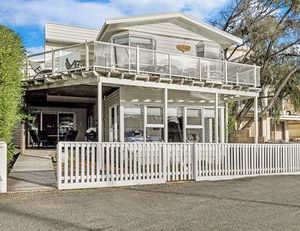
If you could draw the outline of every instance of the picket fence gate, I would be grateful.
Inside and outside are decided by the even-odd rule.
[[[5,142],[0,142],[0,194],[2,193],[6,193],[7,191],[7,146]]]
[[[89,142],[59,142],[57,146],[57,171],[58,189],[89,188],[130,185],[153,184],[162,183],[173,181],[193,180],[197,181],[206,180],[219,180],[250,176],[269,175],[296,174],[300,174],[300,145],[294,144],[216,144],[194,143],[146,143]]]

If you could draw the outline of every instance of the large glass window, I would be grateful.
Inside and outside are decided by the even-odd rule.
[[[144,140],[143,133],[144,135],[143,126],[143,111],[141,106],[129,106],[124,108],[124,137],[126,142],[131,142],[144,141]]]
[[[186,110],[186,138],[187,142],[203,142],[203,138],[202,113],[202,109],[188,108]]]
[[[201,129],[191,129],[187,128],[186,131],[187,141],[190,142],[195,142],[200,143],[198,142],[203,142],[203,130]]]
[[[59,140],[62,140],[70,130],[74,130],[74,114],[72,113],[59,113],[59,122],[58,126],[59,136]]]
[[[139,46],[140,48],[151,49],[155,49],[155,43],[153,39],[152,38],[140,37],[134,36],[130,36],[130,46],[136,47]]]
[[[146,141],[153,142],[159,142],[163,141],[164,134],[163,127],[164,129],[163,116],[163,108],[161,107],[147,106],[145,112],[146,110]]]
[[[202,125],[202,110],[200,109],[187,109],[187,125]]]
[[[169,107],[168,110],[168,142],[183,142],[183,112],[182,107]]]
[[[147,127],[146,130],[147,131],[146,134],[146,141],[149,142],[163,142],[164,133],[164,129],[163,128],[155,127]]]
[[[163,124],[163,108],[161,107],[147,107],[147,124]]]

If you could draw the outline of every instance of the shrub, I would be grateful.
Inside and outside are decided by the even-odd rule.
[[[0,140],[5,141],[11,147],[12,137],[13,131],[15,128],[16,124],[21,118],[21,111],[23,90],[22,81],[23,73],[22,73],[24,62],[25,53],[20,37],[16,33],[4,26],[0,24]],[[8,155],[8,159],[12,159],[12,148],[10,148]]]

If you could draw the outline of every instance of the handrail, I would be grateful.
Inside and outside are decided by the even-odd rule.
[[[158,53],[163,54],[169,55],[167,54],[178,56],[195,58],[200,59],[205,61],[220,62],[225,62],[225,60],[212,59],[208,58],[200,57],[193,55],[187,55],[173,52],[169,52],[157,50],[153,50],[145,48],[139,48],[140,51],[145,51]],[[93,43],[97,44],[114,46],[117,47],[121,47],[129,49],[136,49],[134,50],[138,49],[135,47],[124,45],[106,42],[98,41],[87,41],[87,42],[88,45]],[[53,49],[53,52],[64,50],[76,47],[85,45],[86,43],[78,43],[80,44],[75,44],[73,45],[60,48]],[[27,55],[28,58],[45,54],[52,53],[52,50],[47,50],[49,51],[40,52],[35,54]],[[244,66],[254,67],[254,65],[242,63],[239,63],[230,61],[226,61],[227,63],[232,64],[238,64]],[[260,68],[260,66],[256,65],[257,68]]]
[[[83,65],[87,71],[90,67],[90,49],[89,45],[94,45],[94,53],[92,58],[96,59],[95,58],[97,44],[98,45],[108,46],[112,48],[117,47],[123,48],[129,51],[132,51],[136,56],[136,61],[135,65],[137,66],[135,70],[130,70],[131,59],[130,54],[127,54],[129,59],[129,68],[124,68],[129,71],[134,71],[138,74],[141,72],[161,73],[153,71],[141,70],[140,61],[141,54],[143,51],[148,52],[154,55],[161,54],[167,56],[169,69],[169,73],[164,73],[162,74],[166,74],[177,76],[187,77],[205,79],[210,79],[212,76],[212,79],[223,81],[226,83],[229,82],[234,82],[238,83],[239,74],[243,73],[254,72],[253,76],[249,75],[251,77],[256,79],[250,80],[246,80],[245,84],[253,85],[253,86],[257,87],[259,82],[259,77],[256,72],[260,67],[255,65],[245,64],[232,62],[225,60],[212,59],[200,57],[193,55],[189,55],[171,52],[162,51],[117,44],[112,43],[108,42],[96,41],[86,41],[85,43],[81,43],[61,48],[53,49],[51,50],[30,55],[26,56],[27,60],[33,57],[42,55],[51,54],[51,59],[48,64],[51,63],[52,67],[52,73],[66,71],[61,69],[55,71],[55,66],[54,62],[56,57],[55,52],[71,49],[73,48],[80,47],[80,49],[85,50],[85,65]],[[190,67],[181,68],[180,65],[185,63],[185,60],[179,64],[180,71],[172,73],[172,60],[177,57],[182,58],[180,57],[198,62],[199,70],[195,69],[195,63],[193,62]],[[193,69],[197,70],[195,75],[186,74],[186,69]],[[202,75],[202,65],[208,65],[207,69],[203,72],[206,73],[204,77]],[[229,75],[230,76],[237,79],[233,81],[228,79]],[[28,77],[28,65],[26,65],[26,77]],[[222,65],[222,67],[219,71],[219,66],[215,67],[212,65]],[[96,67],[100,65],[94,64],[92,65]],[[117,67],[121,70],[123,68]],[[155,62],[153,65],[157,65]],[[249,70],[245,69],[249,67]],[[240,83],[244,83],[241,80]],[[43,62],[46,63],[46,60]],[[74,51],[75,53],[78,51]],[[248,79],[246,75],[246,79]]]

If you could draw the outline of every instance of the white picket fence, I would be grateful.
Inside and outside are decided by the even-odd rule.
[[[199,143],[195,144],[189,143],[123,143],[71,142],[60,142],[57,147],[58,158],[57,167],[58,189],[85,188],[145,184],[164,183],[168,181],[191,180],[218,180],[249,176],[267,175],[274,174],[300,174],[300,145],[284,144],[285,145],[269,144],[205,144]]]
[[[6,193],[7,191],[7,146],[5,142],[0,142],[0,194],[2,193]]]

